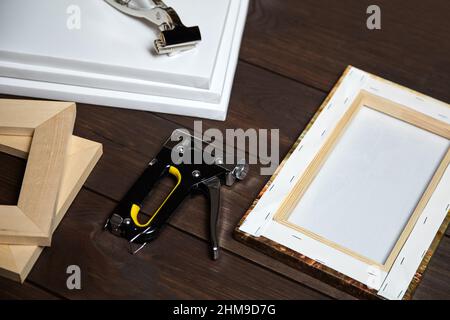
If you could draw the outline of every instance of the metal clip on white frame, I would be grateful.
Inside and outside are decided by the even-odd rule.
[[[142,8],[133,5],[133,0],[104,0],[109,4],[118,10],[126,14],[134,17],[143,18],[156,25],[161,31],[159,39],[154,40],[155,51],[159,54],[169,54],[169,55],[192,49],[201,41],[201,34],[198,26],[190,27],[185,26],[174,9],[167,6],[162,0],[146,0],[150,3],[154,3],[154,7]]]

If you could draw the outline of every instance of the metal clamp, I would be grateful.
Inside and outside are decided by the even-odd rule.
[[[202,40],[199,26],[190,27],[186,27],[182,22],[176,11],[172,8],[167,6],[162,0],[146,0],[154,6],[140,7],[132,0],[104,0],[109,4],[118,10],[128,15],[139,18],[144,18],[157,26],[161,32],[159,38],[154,41],[154,45],[155,49],[158,54],[171,54],[192,49]]]

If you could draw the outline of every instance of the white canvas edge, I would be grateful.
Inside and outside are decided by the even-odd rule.
[[[217,60],[220,50],[222,39],[228,18],[231,4],[234,0],[230,0],[226,5],[226,11],[224,17],[224,23],[220,25],[220,29],[218,29],[218,39],[215,54],[211,56],[211,68],[203,74],[192,74],[192,71],[180,70],[176,71],[170,70],[152,70],[151,77],[148,74],[142,73],[141,69],[134,67],[129,67],[117,65],[106,65],[115,71],[109,75],[113,75],[127,74],[132,78],[139,78],[161,83],[192,87],[206,89],[210,87],[213,74],[216,67]],[[88,72],[92,69],[100,70],[100,72],[104,72],[104,66],[97,62],[78,60],[73,60],[62,58],[58,58],[45,55],[35,55],[21,52],[5,50],[0,50],[0,53],[6,61],[14,63],[35,64],[47,64],[49,59],[53,61],[55,68],[63,68],[68,65],[73,69],[78,70],[82,69]],[[102,3],[106,8],[115,14],[124,15],[106,3]],[[191,20],[183,14],[187,22]],[[203,42],[200,42],[199,47],[203,47]],[[189,55],[189,51],[182,54]],[[189,18],[193,18],[190,14]]]
[[[420,95],[399,86],[381,80],[355,68],[351,68],[349,72],[337,89],[333,96],[318,117],[301,142],[293,152],[268,189],[263,195],[239,229],[254,236],[263,236],[322,263],[327,266],[346,275],[379,291],[380,296],[390,299],[401,299],[405,293],[426,251],[434,238],[439,227],[447,213],[449,200],[450,180],[450,168],[447,169],[421,216],[418,221],[424,221],[423,217],[427,217],[427,224],[417,223],[388,274],[375,267],[356,259],[307,236],[300,232],[291,229],[274,221],[273,216],[285,197],[320,149],[336,124],[353,102],[358,92],[362,89],[411,107],[418,111],[445,122],[450,123],[450,109],[446,104],[431,98]]]
[[[223,92],[219,103],[210,103],[185,99],[179,99],[139,94],[120,91],[109,90],[36,81],[11,78],[4,77],[0,77],[0,93],[7,94],[25,96],[49,99],[70,101],[114,107],[125,108],[181,115],[225,121],[229,102],[235,72],[238,61],[239,51],[248,9],[249,0],[241,0],[241,3],[231,53],[229,59]]]
[[[235,32],[239,19],[241,0],[230,1],[230,5],[226,23],[222,37],[211,81],[211,87],[206,89],[160,82],[149,81],[127,77],[116,76],[91,72],[80,71],[55,67],[43,66],[0,60],[0,76],[28,80],[39,81],[78,86],[110,90],[123,91],[141,94],[199,101],[215,103],[219,103],[224,89],[228,66],[229,61],[232,49]]]

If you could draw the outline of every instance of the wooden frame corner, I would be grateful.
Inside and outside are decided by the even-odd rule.
[[[0,135],[14,135],[32,137],[27,164],[17,206],[0,206],[0,243],[49,246],[51,242],[51,236],[58,192],[64,168],[64,161],[68,144],[74,127],[76,108],[74,103],[22,100],[0,99]]]
[[[55,216],[53,224],[53,230],[55,230],[59,224],[73,201],[100,158],[102,154],[102,144],[74,136],[72,136],[70,141],[65,160],[65,166],[58,197]],[[18,282],[23,282],[37,260],[43,249],[44,248],[34,245],[12,245],[0,244],[0,275]],[[19,136],[12,136],[0,135],[0,151],[23,158],[27,158],[31,143],[31,137]]]

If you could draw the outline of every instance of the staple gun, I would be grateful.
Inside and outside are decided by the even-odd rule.
[[[209,198],[210,208],[210,220],[209,227],[211,254],[215,261],[219,255],[219,247],[217,229],[220,207],[220,188],[222,184],[229,186],[233,185],[236,181],[244,179],[248,173],[249,167],[244,160],[238,161],[234,164],[230,165],[224,163],[223,157],[217,155],[216,148],[200,139],[193,136],[186,131],[176,130],[163,146],[155,158],[150,162],[145,170],[114,210],[112,214],[105,224],[105,228],[114,234],[128,240],[130,245],[130,251],[134,254],[144,247],[147,243],[155,239],[165,224],[183,200],[194,191],[201,191]],[[156,211],[150,215],[146,222],[140,222],[138,218],[143,203],[154,186],[156,182],[166,175],[170,175],[176,178],[176,184]]]

